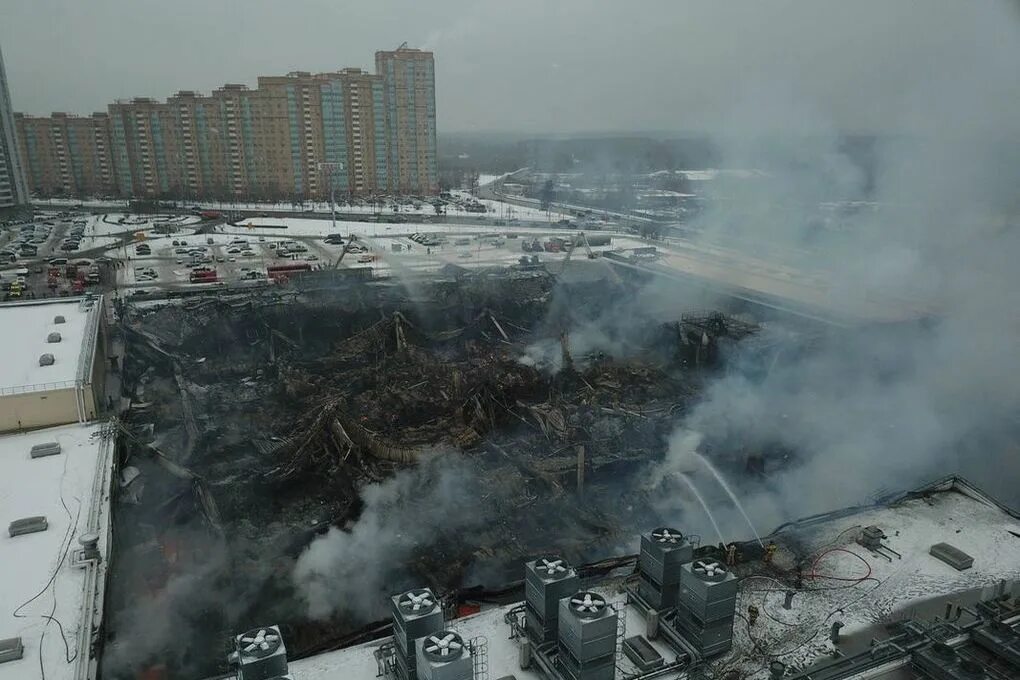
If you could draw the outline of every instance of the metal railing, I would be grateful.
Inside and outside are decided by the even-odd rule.
[[[73,388],[77,385],[77,381],[71,380],[48,382],[9,387],[0,387],[0,395],[4,396],[29,393],[59,389]]]

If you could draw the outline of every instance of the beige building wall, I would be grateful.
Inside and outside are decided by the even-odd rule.
[[[34,428],[78,422],[78,407],[76,397],[76,391],[73,387],[64,389],[11,395],[0,397],[0,431],[9,431]]]

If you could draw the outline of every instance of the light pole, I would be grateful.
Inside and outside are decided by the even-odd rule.
[[[320,172],[322,172],[326,180],[329,184],[330,194],[331,226],[331,233],[335,233],[336,229],[335,194],[335,183],[332,177],[336,171],[341,171],[344,167],[343,163],[335,162],[320,162],[318,165]]]

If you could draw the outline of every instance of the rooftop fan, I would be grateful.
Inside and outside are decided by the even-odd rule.
[[[431,591],[426,589],[408,591],[402,595],[398,603],[398,606],[402,612],[409,614],[425,614],[431,612],[437,603]]]
[[[678,530],[664,527],[662,528],[658,528],[651,532],[651,538],[656,542],[662,544],[679,544],[684,542],[684,535]]]
[[[260,628],[258,629],[253,629],[242,635],[238,643],[239,650],[243,655],[261,658],[271,655],[279,649],[281,642],[281,637],[275,630],[268,628]]]
[[[449,631],[443,631],[427,636],[424,641],[422,649],[428,659],[432,661],[451,661],[460,657],[463,652],[464,644],[461,637],[456,633]]]
[[[582,618],[596,618],[602,615],[607,606],[606,600],[601,596],[595,593],[589,592],[579,592],[570,598],[570,608],[576,614]]]
[[[698,560],[693,564],[692,571],[704,580],[713,581],[720,581],[726,576],[727,570],[725,566],[715,561],[710,561]]]
[[[535,568],[536,572],[544,575],[549,578],[557,578],[566,574],[569,568],[565,560],[558,558],[541,558],[536,561]]]

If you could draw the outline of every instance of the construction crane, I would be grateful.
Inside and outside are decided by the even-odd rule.
[[[354,237],[352,234],[344,244],[340,254],[339,255],[332,268],[334,269],[338,269],[341,262],[345,256],[349,252],[350,246],[354,242]]]
[[[592,250],[588,242],[584,232],[579,232],[576,238],[574,238],[557,274],[557,276],[562,276],[571,258],[574,251],[579,243],[583,244],[586,250],[587,256],[590,259],[595,259],[597,256]]]
[[[556,276],[558,277],[562,276],[576,247],[579,242],[584,245],[588,259],[598,259],[598,254],[593,251],[584,232],[579,232],[573,243],[572,247],[568,251]],[[622,286],[623,282],[615,268],[610,264],[603,260],[603,264],[607,269],[614,283],[618,286]]]

